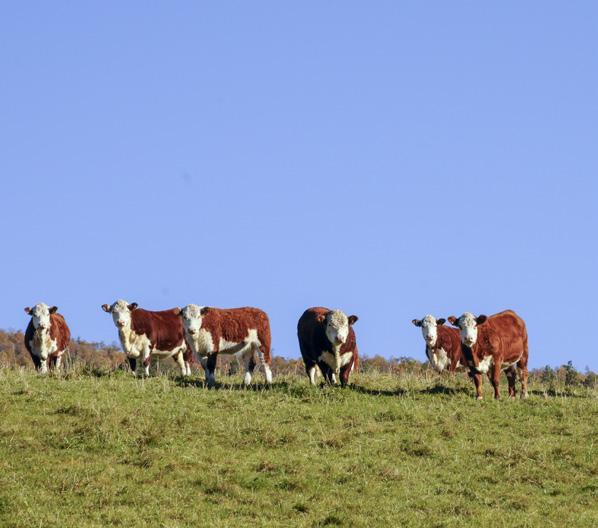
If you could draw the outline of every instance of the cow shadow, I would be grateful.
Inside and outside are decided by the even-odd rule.
[[[242,382],[237,383],[223,382],[216,381],[211,387],[202,379],[191,379],[184,377],[177,377],[174,381],[179,387],[192,387],[210,390],[239,391],[250,391],[257,392],[277,390],[284,391],[288,391],[290,384],[285,381],[275,382],[271,384],[263,383],[253,383],[246,385]]]
[[[537,396],[543,398],[581,398],[590,398],[590,396],[586,394],[581,394],[571,391],[565,390],[559,391],[554,389],[550,389],[544,390],[534,389],[536,390],[529,390],[528,393],[531,396]]]
[[[440,384],[436,384],[436,385],[417,391],[421,394],[436,395],[451,395],[464,394],[468,395],[472,393],[472,389],[465,387],[448,387]]]
[[[355,385],[351,384],[346,386],[345,388],[361,394],[376,396],[394,396],[394,397],[407,395],[408,391],[400,387],[392,390],[388,389],[377,389],[364,387],[359,385]]]

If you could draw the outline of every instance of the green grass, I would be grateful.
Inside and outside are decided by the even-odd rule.
[[[277,379],[273,389],[243,390],[237,377],[215,390],[204,389],[199,382],[187,384],[165,376],[139,380],[122,373],[109,376],[38,376],[29,371],[0,369],[0,527],[160,526],[165,527],[210,526],[598,526],[598,399],[596,391],[582,389],[562,395],[535,387],[529,400],[474,401],[472,388],[466,377],[357,375],[355,388],[309,387],[306,378]]]

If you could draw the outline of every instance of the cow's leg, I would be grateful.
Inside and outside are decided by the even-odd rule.
[[[270,366],[266,360],[266,358],[263,345],[254,347],[256,353],[260,363],[264,370],[265,378],[267,384],[272,385],[272,372]]]
[[[514,366],[508,368],[505,372],[508,382],[508,388],[509,396],[513,399],[516,395],[516,381],[517,373]]]
[[[215,386],[215,370],[217,362],[217,353],[213,352],[207,357],[206,366],[206,382],[209,388]]]
[[[54,362],[54,369],[57,373],[59,371],[61,366],[62,358],[61,356],[56,356]]]
[[[245,368],[244,384],[247,386],[251,384],[253,370],[255,369],[256,364],[254,352],[254,348],[251,348],[250,351],[245,353],[243,357],[244,358]]]
[[[49,359],[41,357],[43,358],[40,358],[40,363],[39,372],[42,374],[46,374],[48,371],[48,360]]]
[[[36,371],[40,371],[41,367],[41,361],[40,357],[34,354],[31,354],[31,358],[34,364],[34,366]]]
[[[183,355],[185,366],[185,371],[186,369],[185,375],[187,376],[191,376],[192,372],[191,371],[191,363],[193,360],[193,353],[190,347],[188,346]]]
[[[176,361],[179,366],[181,373],[182,377],[187,375],[187,366],[185,361],[183,352],[179,350],[179,351],[176,356]]]
[[[495,399],[499,399],[500,397],[499,387],[501,370],[501,361],[494,361],[491,368],[492,377],[491,380],[494,390],[494,395]]]
[[[207,371],[207,357],[203,356],[205,357],[199,357],[199,359],[201,366],[204,370],[205,371]]]
[[[318,365],[323,376],[325,381],[329,384],[334,384],[335,382],[335,378],[334,374],[332,370],[328,364],[324,362],[319,362]]]
[[[473,371],[471,371],[469,375],[472,380],[473,380],[475,387],[476,393],[476,397],[479,401],[483,399],[483,378],[481,374],[477,372]]]
[[[316,364],[311,362],[305,361],[305,369],[311,385],[314,386],[316,385],[316,377],[317,373],[316,370],[317,368]]]
[[[130,369],[133,375],[136,376],[137,362],[136,358],[132,357],[127,357],[127,361]]]
[[[521,386],[521,398],[528,398],[528,374],[527,361],[519,361],[518,366],[519,375]]]
[[[340,381],[342,387],[346,386],[349,382],[349,378],[351,370],[351,363],[347,365],[346,365],[341,369],[340,374]]]
[[[150,372],[151,356],[151,352],[149,347],[145,347],[143,351],[142,357],[142,361],[144,368],[144,376],[149,377]]]

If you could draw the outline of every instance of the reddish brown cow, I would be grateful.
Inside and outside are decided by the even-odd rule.
[[[528,395],[527,389],[528,371],[528,338],[525,323],[513,310],[507,310],[489,317],[482,315],[477,317],[467,311],[460,318],[451,315],[448,319],[450,323],[459,328],[461,338],[462,354],[470,369],[470,373],[475,385],[477,398],[482,400],[482,374],[487,372],[494,389],[495,398],[499,398],[499,383],[501,371],[506,371],[510,396],[514,397],[516,393],[515,387],[518,368],[521,384],[521,397],[525,399]]]
[[[422,320],[413,319],[412,322],[415,326],[422,328],[422,334],[426,343],[426,348],[425,352],[431,366],[439,372],[446,370],[453,372],[458,368],[465,366],[466,362],[462,359],[460,336],[458,330],[444,325],[445,319],[437,319],[431,315],[426,315]]]
[[[206,381],[209,386],[215,385],[215,370],[218,354],[237,354],[243,358],[246,371],[244,381],[246,385],[250,384],[257,357],[264,368],[265,377],[268,384],[272,383],[271,363],[271,337],[269,319],[265,312],[257,308],[249,307],[230,309],[221,309],[190,304],[183,308],[175,311],[180,315],[187,339],[194,352],[199,358],[206,371]]]
[[[338,377],[343,386],[348,384],[351,372],[358,367],[358,350],[353,325],[359,318],[354,315],[348,316],[340,310],[332,310],[322,307],[314,307],[306,310],[299,319],[297,330],[300,349],[310,383],[315,386],[316,366],[320,369],[325,379],[330,383],[336,383]]]
[[[45,303],[38,303],[33,308],[25,307],[25,312],[32,317],[25,331],[24,342],[25,346],[30,354],[36,368],[41,373],[47,372],[49,364],[57,371],[60,367],[62,356],[70,344],[70,330],[63,316],[57,313],[57,306],[48,307]]]
[[[148,375],[152,356],[174,357],[179,365],[182,376],[191,375],[190,362],[190,354],[185,337],[182,323],[175,309],[160,311],[150,311],[139,308],[136,302],[130,304],[123,300],[119,300],[111,305],[102,305],[103,310],[112,314],[113,320],[118,330],[121,343],[132,370],[136,372],[137,358],[141,358],[145,371],[145,375]]]

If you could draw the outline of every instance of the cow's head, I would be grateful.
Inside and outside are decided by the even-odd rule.
[[[471,312],[466,312],[458,318],[454,316],[447,317],[449,322],[460,330],[460,334],[461,342],[467,347],[471,348],[476,344],[478,335],[478,326],[484,324],[488,317],[484,315],[474,316]]]
[[[177,308],[175,311],[182,319],[185,332],[190,335],[193,336],[198,333],[202,325],[203,316],[209,311],[209,307],[204,307],[193,304],[189,304],[183,308]]]
[[[441,318],[437,319],[432,315],[426,315],[422,320],[413,319],[412,322],[416,327],[421,327],[423,337],[427,345],[431,347],[435,346],[437,341],[437,327],[443,325],[446,320]]]
[[[24,308],[25,313],[32,316],[32,322],[35,329],[49,330],[51,322],[50,318],[50,314],[54,313],[59,309],[55,306],[50,307],[44,303],[38,303],[32,308],[28,307]]]
[[[115,302],[111,305],[106,304],[102,305],[102,309],[106,312],[111,313],[114,322],[118,329],[122,329],[130,327],[131,323],[131,312],[139,307],[137,303],[128,303],[127,301],[120,299]]]
[[[355,315],[347,316],[342,310],[332,310],[323,315],[318,315],[318,321],[325,323],[325,330],[328,340],[334,345],[341,345],[345,343],[349,334],[349,327],[355,323],[359,318]]]

